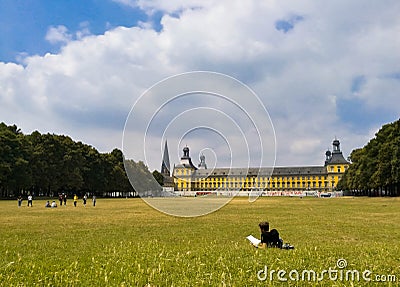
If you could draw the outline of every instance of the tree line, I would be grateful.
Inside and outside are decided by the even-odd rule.
[[[349,158],[352,163],[343,176],[338,185],[339,189],[350,191],[351,194],[356,195],[381,196],[385,195],[390,196],[400,196],[400,119],[392,123],[384,125],[367,144],[362,148],[356,149],[352,151]]]
[[[109,153],[100,153],[92,146],[79,142],[73,141],[68,135],[42,134],[36,131],[28,135],[23,134],[19,128],[15,125],[8,126],[0,122],[0,194],[2,198],[31,194],[38,196],[54,196],[59,193],[76,194],[81,195],[85,193],[94,194],[101,196],[133,196],[137,195],[130,183],[124,169],[124,159],[122,151],[115,149]],[[141,162],[136,163],[132,159],[129,164],[148,172],[147,167]]]

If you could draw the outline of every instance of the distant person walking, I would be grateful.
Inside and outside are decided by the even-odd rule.
[[[77,205],[78,197],[75,193],[73,198],[74,204],[75,208]]]
[[[83,197],[83,204],[85,208],[86,206],[87,200],[87,196],[86,193]]]
[[[58,196],[60,206],[62,206],[63,200],[63,195],[60,193]]]
[[[96,204],[96,197],[94,194],[92,198],[93,205],[95,208]]]
[[[62,195],[64,203],[64,206],[66,206],[67,200],[67,195],[68,194],[64,193]]]
[[[17,199],[18,203],[18,207],[21,207],[22,205],[22,200],[23,200],[21,195],[19,195]]]
[[[32,207],[33,198],[32,195],[29,194],[27,200],[28,198],[28,208],[29,206]]]

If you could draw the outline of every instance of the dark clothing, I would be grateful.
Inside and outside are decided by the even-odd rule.
[[[267,247],[276,247],[281,248],[283,243],[279,236],[279,232],[275,229],[270,230],[272,231],[263,232],[261,235],[261,243],[266,243]]]

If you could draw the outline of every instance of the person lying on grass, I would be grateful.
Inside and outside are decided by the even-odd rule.
[[[290,245],[290,243],[287,243],[283,244],[283,241],[281,237],[280,239],[279,232],[275,229],[273,229],[269,230],[269,222],[268,223],[267,221],[259,223],[259,225],[261,233],[261,241],[258,245],[259,248],[274,247],[284,249],[294,249],[294,246]]]
[[[279,233],[276,229],[269,230],[269,222],[265,221],[266,222],[260,222],[259,225],[261,233],[261,241],[258,247],[263,248],[269,247],[273,247],[282,248],[283,242],[284,241],[280,238]]]

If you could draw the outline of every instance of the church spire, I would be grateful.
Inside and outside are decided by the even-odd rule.
[[[169,155],[167,141],[166,139],[164,149],[162,162],[161,169],[161,174],[165,175],[166,176],[170,176],[170,166]]]

